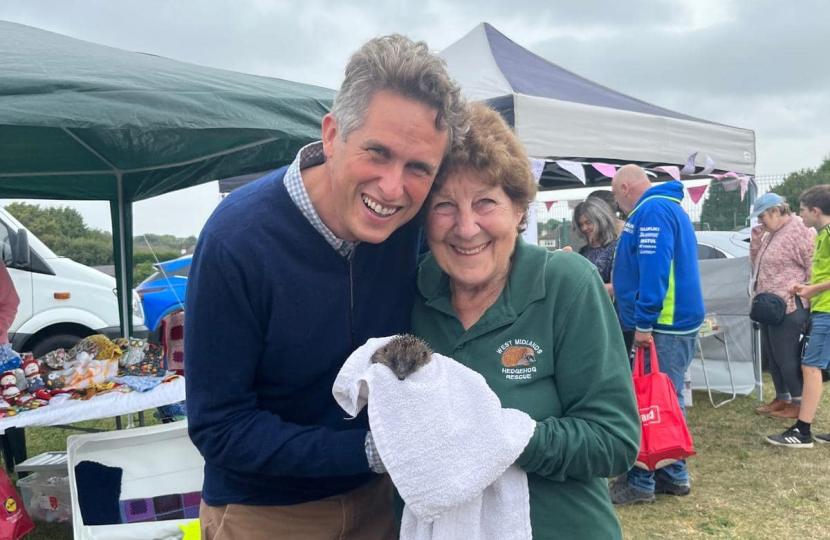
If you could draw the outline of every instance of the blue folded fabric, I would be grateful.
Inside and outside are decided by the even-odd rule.
[[[132,389],[136,391],[143,392],[149,391],[162,383],[163,378],[155,377],[133,376],[122,376],[120,377],[115,377],[110,379],[110,381],[127,385]]]

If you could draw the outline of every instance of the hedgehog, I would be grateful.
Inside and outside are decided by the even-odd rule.
[[[379,348],[371,357],[371,362],[385,365],[396,375],[399,380],[403,380],[423,366],[430,362],[433,352],[429,346],[424,340],[408,334],[393,337],[386,345]]]

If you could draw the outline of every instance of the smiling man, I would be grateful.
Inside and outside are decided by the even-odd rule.
[[[397,537],[391,507],[391,484],[376,457],[365,414],[349,421],[331,396],[332,382],[346,358],[369,338],[408,331],[420,237],[419,227],[411,221],[423,204],[445,155],[467,128],[460,90],[448,77],[443,60],[428,51],[426,44],[395,35],[370,40],[351,59],[332,111],[322,122],[322,141],[304,147],[293,163],[231,194],[212,215],[201,235],[191,270],[186,311],[186,362],[190,436],[206,460],[200,515],[203,539],[306,539],[327,538],[385,540]]]

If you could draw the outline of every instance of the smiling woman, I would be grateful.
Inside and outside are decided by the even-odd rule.
[[[435,352],[450,357],[482,375],[504,407],[522,411],[536,422],[535,432],[515,464],[525,472],[530,495],[529,510],[533,539],[622,538],[605,479],[625,471],[635,461],[639,445],[639,426],[627,358],[615,312],[597,272],[579,254],[549,251],[523,242],[519,234],[525,226],[528,203],[534,199],[536,185],[525,150],[498,113],[481,104],[470,105],[470,130],[462,145],[455,147],[439,175],[424,207],[430,252],[419,266],[418,295],[412,312],[412,332],[426,340]]]

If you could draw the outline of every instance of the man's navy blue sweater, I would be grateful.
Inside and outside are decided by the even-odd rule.
[[[351,261],[340,256],[312,226],[289,197],[283,182],[284,168],[232,193],[217,208],[201,233],[190,272],[186,306],[186,372],[189,434],[206,461],[202,498],[209,504],[287,505],[316,500],[353,489],[372,479],[363,445],[369,425],[365,413],[350,421],[331,395],[333,382],[346,357],[369,338],[406,332],[409,328],[418,253],[419,228],[410,222],[380,244],[358,244]]]

